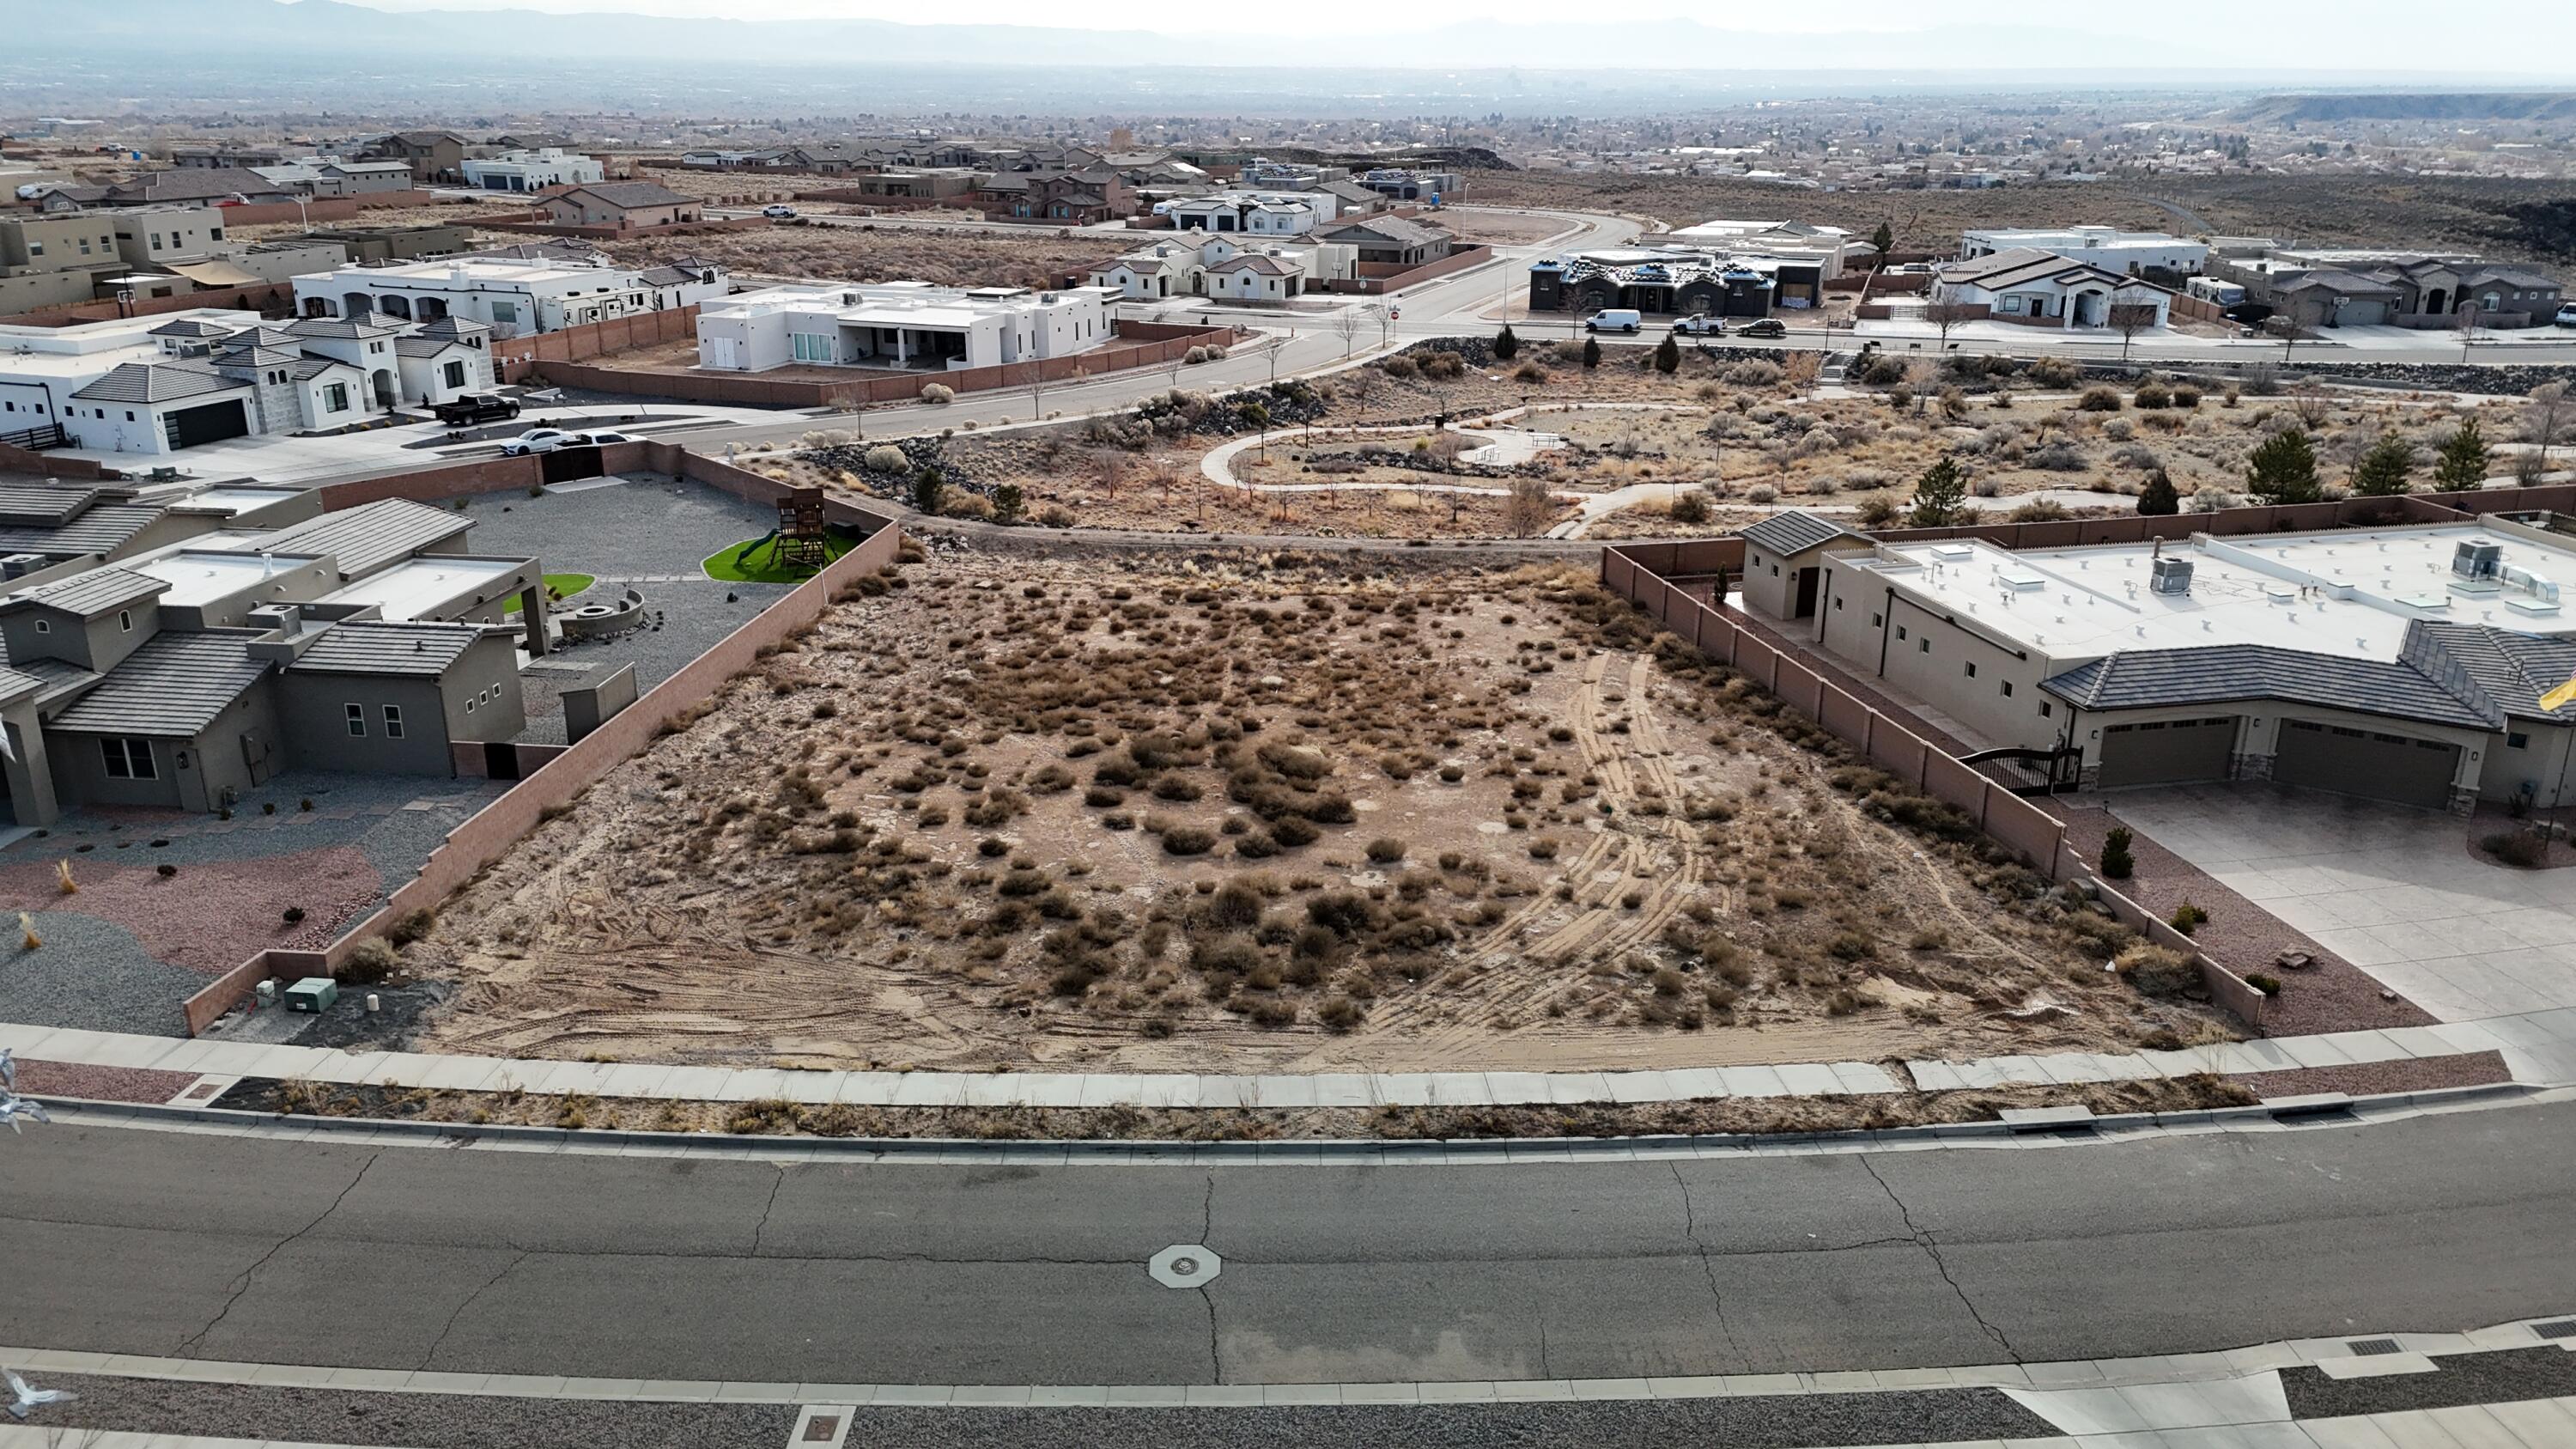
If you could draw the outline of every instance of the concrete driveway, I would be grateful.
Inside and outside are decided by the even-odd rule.
[[[2269,785],[2238,784],[2111,792],[2103,802],[2137,829],[2448,1023],[2576,1009],[2576,869],[2516,870],[2473,856],[2465,844],[2471,824],[2454,816]]]

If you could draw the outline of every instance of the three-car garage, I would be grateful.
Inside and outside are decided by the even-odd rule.
[[[2463,747],[2458,743],[2312,719],[2280,718],[2272,741],[2270,778],[2276,783],[2429,809],[2448,807]],[[2100,729],[2095,787],[2109,789],[2226,781],[2234,776],[2240,736],[2251,734],[2256,720],[2234,715],[2107,724]],[[2247,753],[2260,754],[2259,740]]]

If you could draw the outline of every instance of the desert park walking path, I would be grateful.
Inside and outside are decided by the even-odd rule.
[[[1260,1074],[825,1071],[535,1059],[342,1049],[0,1024],[0,1044],[27,1060],[176,1073],[195,1078],[260,1078],[462,1091],[491,1090],[693,1102],[783,1099],[809,1104],[909,1107],[1373,1108],[1383,1106],[1467,1107],[1654,1103],[1724,1098],[1860,1096],[1904,1092],[1910,1087],[1885,1065],[1858,1061],[1553,1073],[1513,1071]],[[1912,1090],[1930,1091],[2118,1082],[2210,1074],[2244,1075],[2500,1052],[2517,1082],[2538,1087],[2576,1083],[2576,1007],[2472,1021],[2265,1039],[2129,1054],[2082,1052],[1903,1062]]]

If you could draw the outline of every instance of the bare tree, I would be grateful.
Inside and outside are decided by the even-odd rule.
[[[1331,325],[1336,334],[1344,341],[1346,359],[1352,354],[1363,325],[1362,309],[1356,306],[1349,306],[1334,314]]]
[[[2152,330],[2158,325],[2158,309],[2151,303],[2114,303],[2108,310],[2108,324],[2120,333],[2123,339],[2122,360],[2127,360],[2133,339],[2140,333]]]
[[[2302,379],[2289,389],[2291,411],[2311,434],[2320,429],[2331,414],[2331,402],[2321,385],[2310,379]]]
[[[2566,382],[2550,382],[2531,389],[2522,416],[2523,432],[2526,440],[2537,445],[2543,457],[2576,419],[2576,398],[2572,398]]]
[[[1935,327],[1938,341],[1946,351],[1951,331],[1962,322],[1974,320],[1982,314],[1984,309],[1976,305],[1951,301],[1937,301],[1927,305],[1924,311],[1925,318]]]
[[[1523,476],[1512,479],[1505,507],[1506,523],[1513,536],[1527,538],[1543,530],[1554,512],[1554,502],[1546,481],[1535,477]]]

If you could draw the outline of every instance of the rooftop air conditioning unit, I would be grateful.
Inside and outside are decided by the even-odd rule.
[[[2151,560],[2151,591],[2158,594],[2173,595],[2184,595],[2190,592],[2193,564],[2189,559],[2180,557],[2157,557]]]
[[[2460,542],[2455,549],[2452,571],[2458,577],[2469,580],[2493,580],[2499,577],[2501,570],[2501,545],[2485,539],[2473,539]]]

